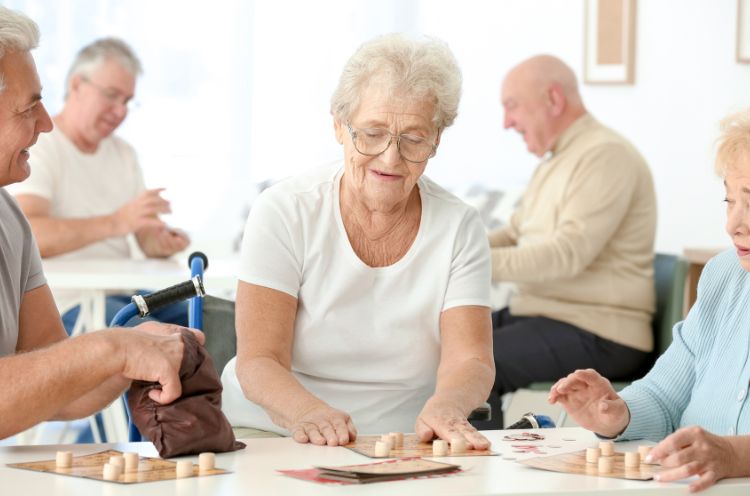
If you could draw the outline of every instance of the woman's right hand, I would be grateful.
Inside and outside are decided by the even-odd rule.
[[[559,403],[564,408],[574,421],[584,428],[606,437],[615,437],[624,431],[630,420],[630,413],[624,401],[615,391],[608,380],[600,375],[594,369],[585,369],[576,371],[561,379],[551,388],[548,400],[550,404]]]
[[[338,446],[348,444],[356,439],[357,432],[350,416],[346,413],[331,407],[322,402],[305,409],[295,416],[288,429],[296,442],[320,445]]]

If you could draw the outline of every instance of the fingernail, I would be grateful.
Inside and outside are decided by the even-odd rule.
[[[658,482],[659,481],[661,480],[661,475],[659,474],[655,474],[653,477],[654,480]]]
[[[648,464],[649,464],[653,462],[653,456],[650,454],[649,454],[645,457],[644,462]]]

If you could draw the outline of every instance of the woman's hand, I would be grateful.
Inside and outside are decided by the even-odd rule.
[[[357,432],[350,416],[346,413],[331,407],[321,402],[297,414],[288,429],[296,442],[303,443],[310,443],[318,445],[340,446],[356,440]]]
[[[433,397],[427,402],[416,420],[416,433],[422,442],[427,442],[436,437],[449,441],[454,438],[461,437],[467,441],[468,448],[481,450],[490,448],[490,442],[470,424],[460,409],[450,404],[437,400]]]
[[[687,427],[678,430],[667,437],[651,450],[645,462],[660,462],[664,470],[654,477],[657,481],[666,482],[682,479],[693,476],[699,476],[698,480],[690,484],[689,488],[691,492],[704,490],[719,480],[728,477],[735,477],[745,475],[738,470],[738,463],[747,463],[747,460],[740,460],[730,438],[715,435],[708,432],[699,427]]]
[[[561,379],[551,388],[548,400],[550,404],[559,403],[580,426],[607,437],[615,437],[624,431],[630,420],[630,414],[626,404],[613,389],[609,381],[592,369],[576,371]]]

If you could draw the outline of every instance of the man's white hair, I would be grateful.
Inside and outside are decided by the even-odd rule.
[[[28,52],[37,47],[39,43],[39,30],[37,24],[27,16],[19,12],[0,6],[0,61],[9,52],[13,51],[24,52]],[[4,75],[0,71],[0,94],[5,88]]]
[[[140,61],[130,46],[122,40],[112,37],[99,39],[84,47],[79,51],[68,73],[66,80],[66,97],[71,80],[74,76],[79,75],[86,77],[91,77],[96,70],[107,60],[114,60],[127,71],[134,76],[142,75],[142,66]]]

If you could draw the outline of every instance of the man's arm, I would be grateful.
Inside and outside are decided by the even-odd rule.
[[[50,201],[40,196],[31,194],[19,194],[16,198],[20,206],[30,223],[42,257],[50,257],[67,253],[106,239],[117,236],[123,236],[141,229],[163,227],[163,222],[158,218],[158,214],[170,212],[169,203],[160,196],[161,189],[146,191],[111,214],[86,218],[57,218],[50,215],[51,208]]]
[[[94,332],[67,340],[48,286],[44,285],[24,293],[20,309],[17,354],[0,359],[0,376],[3,380],[3,393],[0,403],[0,439],[4,438],[26,429],[42,421],[54,418],[77,418],[93,413],[116,398],[132,379],[160,382],[162,389],[150,391],[149,397],[165,404],[180,396],[181,387],[178,374],[184,347],[180,333],[182,328],[149,322],[132,329],[117,329]],[[202,333],[196,332],[200,342],[204,341]]]
[[[612,238],[631,208],[635,192],[643,180],[643,176],[631,162],[633,158],[617,146],[603,146],[589,152],[581,161],[569,183],[567,195],[559,209],[555,228],[546,239],[535,242],[525,242],[518,246],[493,248],[491,252],[492,257],[493,279],[518,282],[554,280],[573,277],[584,271],[601,252],[603,248]]]
[[[152,258],[165,258],[173,255],[187,248],[190,242],[188,237],[185,233],[166,227],[150,227],[141,229],[136,232],[136,239],[141,249],[146,256]]]

